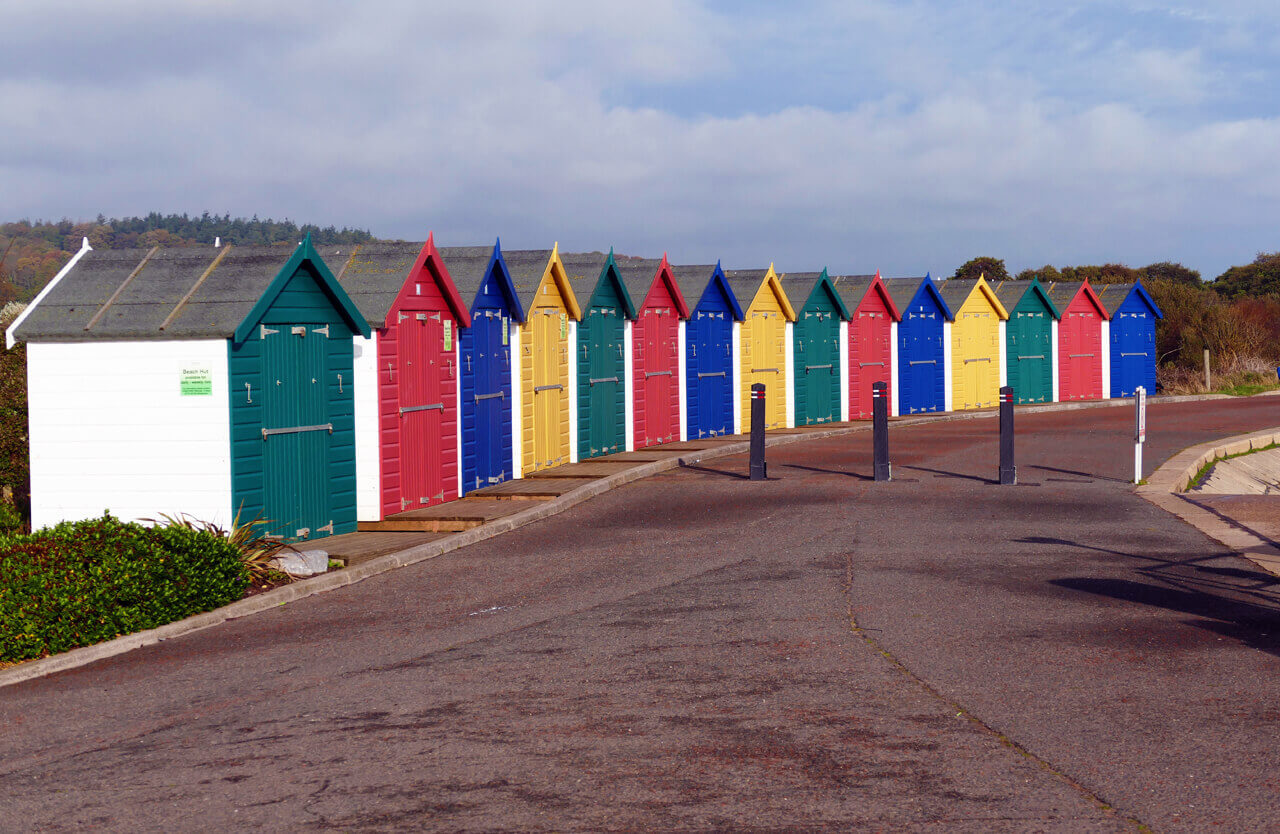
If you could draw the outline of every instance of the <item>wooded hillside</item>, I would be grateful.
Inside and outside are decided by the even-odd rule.
[[[25,220],[0,224],[0,305],[12,300],[29,301],[80,247],[82,239],[87,237],[94,249],[211,244],[218,238],[228,244],[247,245],[295,243],[309,233],[316,244],[353,244],[373,240],[372,234],[367,230],[296,224],[289,220],[232,218],[229,214],[219,216],[205,213],[197,217],[173,214],[165,215],[153,212],[144,217],[108,218],[101,216],[90,222],[76,222],[66,219],[57,222]]]

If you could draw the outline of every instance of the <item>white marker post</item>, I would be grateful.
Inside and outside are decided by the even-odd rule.
[[[1146,392],[1144,387],[1139,386],[1135,392],[1135,458],[1134,483],[1139,484],[1142,479],[1142,450],[1146,432]]]

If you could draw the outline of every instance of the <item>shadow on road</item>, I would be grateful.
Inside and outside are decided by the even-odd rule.
[[[847,471],[808,466],[797,464],[782,464],[785,468],[802,470],[816,473],[836,475],[855,478],[866,481],[874,481],[873,476]]]
[[[1062,474],[1073,475],[1086,478],[1118,483],[1129,483],[1129,481],[1119,478],[1098,475],[1093,473],[1089,473],[1076,470],[1065,469],[1040,465],[1029,465],[1027,468]]]
[[[1190,624],[1239,641],[1252,647],[1280,657],[1280,605],[1254,603],[1196,590],[1188,590],[1129,580],[1087,577],[1071,577],[1049,581],[1052,585],[1066,589],[1164,609],[1203,618],[1204,622],[1190,622]]]
[[[899,465],[896,468],[930,473],[940,477],[945,477],[971,480],[988,484],[998,484],[998,479],[991,479],[982,477],[951,472],[924,467],[907,465]]]
[[[681,461],[680,468],[683,469],[737,479],[744,480],[749,480],[749,475],[745,473],[712,468],[707,466],[688,464]]]

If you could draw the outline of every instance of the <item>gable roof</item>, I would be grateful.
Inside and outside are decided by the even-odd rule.
[[[338,281],[372,327],[385,327],[387,317],[410,280],[424,272],[438,285],[450,309],[462,326],[470,326],[470,315],[451,277],[446,263],[434,244],[433,235],[429,235],[426,242],[373,242],[355,246],[344,262],[332,264]]]
[[[638,308],[643,305],[654,285],[660,280],[666,282],[677,309],[678,316],[685,319],[689,318],[689,310],[679,285],[665,255],[662,259],[633,258],[624,256],[616,261],[621,276],[631,296]]]
[[[457,247],[445,247],[438,250],[460,295],[465,299],[470,299],[473,306],[485,280],[491,272],[495,274],[506,303],[513,311],[515,320],[520,321],[524,319],[524,312],[505,264],[499,240],[493,246]]]
[[[532,308],[543,278],[549,270],[573,320],[581,320],[581,310],[572,289],[569,285],[559,253],[558,244],[551,250],[516,250],[504,252],[503,257],[520,303],[522,315],[526,317]]]
[[[1009,280],[1001,281],[994,285],[994,291],[1001,302],[1010,313],[1022,302],[1026,293],[1030,292],[1040,297],[1043,302],[1051,311],[1055,319],[1061,319],[1061,312],[1036,277],[1029,280]]]
[[[570,284],[584,291],[585,303],[589,304],[606,281],[612,282],[623,307],[624,315],[631,320],[636,317],[635,304],[620,276],[616,262],[612,253],[590,252],[588,253],[560,253],[560,259]]]
[[[850,317],[862,304],[870,291],[879,295],[891,314],[892,320],[901,321],[901,311],[878,271],[872,275],[834,276],[830,279],[837,292],[841,294],[850,312]]]
[[[708,292],[719,292],[723,294],[735,319],[741,322],[744,318],[744,313],[735,294],[725,278],[724,272],[719,263],[712,265],[684,265],[671,267],[674,275],[683,286],[696,289],[701,288],[697,295],[697,301],[694,308],[700,307]]]
[[[335,245],[318,251],[308,238],[297,246],[207,246],[112,250],[88,250],[37,305],[14,332],[15,338],[27,341],[73,341],[159,339],[243,338],[240,333],[251,329],[299,267],[307,263],[326,294],[355,331],[367,336],[369,331],[366,320],[331,274],[323,256],[338,260],[352,247]]]
[[[825,269],[821,272],[787,273],[780,277],[780,281],[789,298],[804,299],[800,309],[807,308],[812,300],[820,294],[824,294],[838,310],[842,319],[848,321],[851,317],[850,310],[839,292],[837,292]]]
[[[983,276],[978,279],[948,279],[940,282],[939,291],[952,311],[958,311],[961,307],[974,292],[980,292],[1001,319],[1008,319],[1008,312]]]
[[[1109,318],[1113,318],[1118,310],[1125,302],[1130,294],[1136,293],[1139,298],[1152,312],[1156,318],[1163,318],[1162,312],[1156,304],[1154,300],[1140,283],[1120,283],[1116,284],[1105,284],[1099,285],[1095,292],[1099,300],[1107,310]]]
[[[767,269],[741,270],[730,270],[723,273],[736,298],[748,300],[747,309],[762,288],[768,284],[777,298],[786,318],[791,321],[795,321],[796,315],[792,305],[780,283],[772,265]]]
[[[913,300],[921,293],[927,294],[942,311],[947,320],[954,320],[954,314],[950,307],[939,291],[937,284],[931,278],[929,273],[922,277],[898,278],[882,279],[886,289],[899,311],[899,319],[901,320],[903,310],[909,307]]]
[[[1086,279],[1081,282],[1056,281],[1049,284],[1045,291],[1064,314],[1069,305],[1073,302],[1078,295],[1083,294],[1105,320],[1109,320],[1110,315]]]

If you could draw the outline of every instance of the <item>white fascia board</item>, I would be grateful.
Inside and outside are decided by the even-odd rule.
[[[578,399],[578,355],[577,320],[570,319],[567,324],[568,356],[568,397],[570,442],[569,447],[570,463],[576,463],[579,459],[579,445],[578,422],[579,418]]]
[[[732,324],[732,375],[733,385],[732,392],[733,414],[733,426],[734,434],[742,434],[742,383],[741,360],[741,322],[735,320]]]
[[[900,416],[899,372],[898,323],[890,321],[890,382],[891,386],[890,411],[891,416]]]
[[[512,319],[509,323],[511,330],[510,347],[511,355],[510,368],[511,372],[512,404],[512,479],[522,479],[523,423],[521,369],[523,357],[520,348],[524,328]]]
[[[999,386],[1003,387],[1008,385],[1007,350],[1007,322],[999,319],[998,324],[999,360]]]
[[[943,325],[944,373],[944,411],[951,412],[954,404],[953,391],[954,371],[952,365],[952,357],[953,353],[951,340],[953,324],[944,320]]]
[[[796,381],[794,361],[794,344],[793,340],[794,326],[793,322],[787,321],[784,325],[784,353],[785,357],[784,370],[786,377],[784,381],[785,411],[785,428],[795,428],[795,391]]]
[[[82,240],[82,247],[46,285],[31,303],[23,310],[6,331],[6,349],[11,349],[16,345],[15,334],[16,330],[30,314],[74,266],[85,253],[93,250],[85,236]]]
[[[688,396],[686,375],[687,369],[686,349],[687,345],[686,326],[685,320],[678,320],[678,371],[679,425],[680,431],[679,438],[682,442],[688,440],[688,419],[687,400]]]
[[[627,318],[624,322],[623,341],[624,373],[624,443],[626,451],[635,451],[634,406],[634,391],[633,322]]]
[[[378,374],[378,352],[380,333],[375,328],[368,339],[356,334],[353,339],[353,362],[354,380],[353,399],[357,489],[357,520],[362,521],[380,521],[382,517],[382,495],[380,408],[380,390],[381,380]]]

